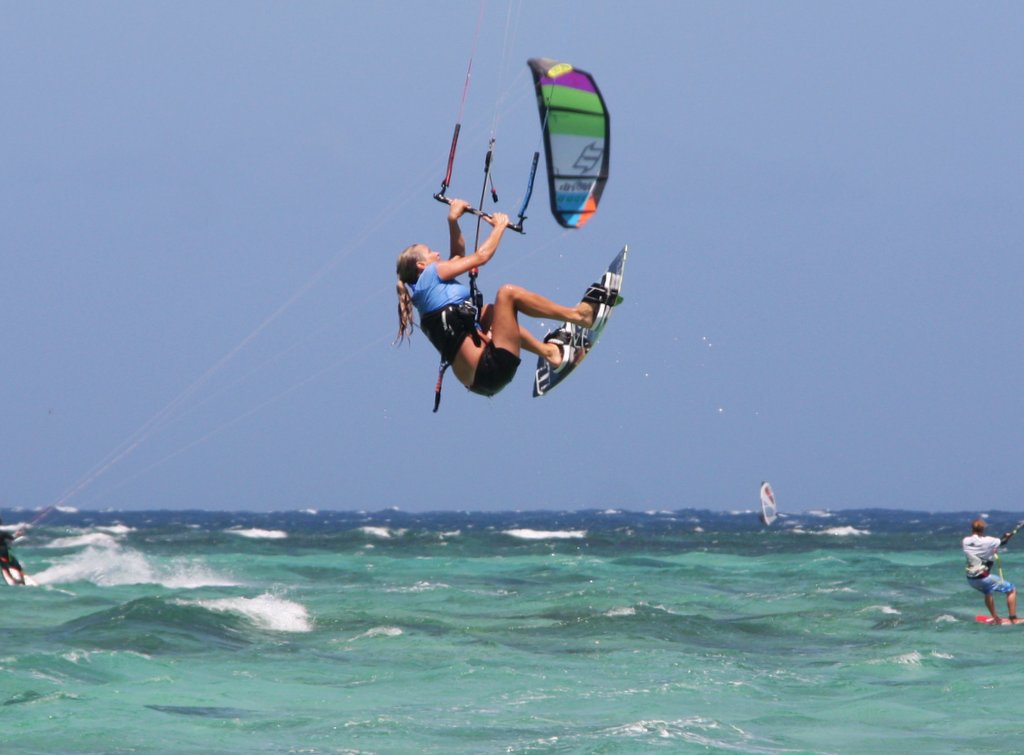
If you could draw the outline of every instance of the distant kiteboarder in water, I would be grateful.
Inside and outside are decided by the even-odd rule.
[[[985,535],[986,521],[979,518],[972,522],[972,534],[964,538],[962,542],[963,551],[967,559],[966,576],[969,586],[983,593],[986,605],[995,623],[1021,623],[1016,614],[1016,590],[1014,584],[1002,578],[1001,567],[998,575],[991,572],[998,557],[998,549],[1003,546],[1014,536],[1024,523],[1018,524],[1016,528],[999,538]],[[993,594],[997,592],[1005,594],[1009,619],[1003,620],[998,615]]]
[[[472,392],[486,396],[494,396],[512,380],[520,364],[520,350],[524,349],[546,359],[557,369],[563,369],[584,354],[583,350],[555,340],[542,342],[518,323],[518,315],[557,320],[588,327],[592,325],[599,305],[608,303],[609,292],[598,284],[592,285],[578,305],[571,307],[558,305],[542,296],[515,285],[505,284],[499,289],[494,303],[484,306],[457,277],[487,263],[493,256],[509,223],[507,215],[498,213],[482,218],[492,226],[491,234],[476,251],[467,255],[465,241],[458,222],[469,206],[464,200],[451,199],[449,207],[450,256],[447,260],[424,244],[414,244],[403,251],[397,261],[399,326],[397,343],[413,333],[413,307],[420,313],[420,327],[441,354],[442,363],[435,400],[435,412],[439,401],[441,376],[450,364],[458,380]]]
[[[7,584],[12,585],[26,585],[25,577],[23,568],[17,559],[9,549],[9,545],[24,535],[24,531],[20,530],[13,534],[0,529],[0,569]]]

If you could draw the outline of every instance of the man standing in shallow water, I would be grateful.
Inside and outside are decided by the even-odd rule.
[[[998,575],[992,574],[991,570],[999,548],[1007,543],[1017,530],[1006,533],[1000,538],[985,535],[986,522],[979,518],[972,522],[972,534],[963,539],[962,546],[967,559],[966,573],[968,584],[973,588],[983,593],[986,606],[996,623],[1019,623],[1016,613],[1016,591],[1015,586]],[[995,592],[1005,593],[1009,618],[1004,620],[998,616],[994,596]]]

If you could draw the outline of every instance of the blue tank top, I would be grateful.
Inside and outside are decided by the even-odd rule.
[[[439,279],[435,262],[423,270],[417,282],[411,286],[412,290],[412,300],[421,316],[440,309],[450,304],[460,303],[470,298],[471,294],[470,289],[456,279],[448,280]]]

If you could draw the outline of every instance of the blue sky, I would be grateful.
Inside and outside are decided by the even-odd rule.
[[[526,58],[557,57],[595,74],[612,112],[611,175],[598,216],[581,231],[563,231],[548,214],[546,187],[536,191],[525,236],[509,235],[479,281],[489,298],[502,282],[517,282],[567,304],[575,301],[625,242],[631,246],[621,305],[587,364],[548,397],[533,400],[528,359],[512,385],[491,401],[466,393],[449,374],[439,415],[430,413],[438,358],[423,336],[395,348],[394,258],[409,243],[446,244],[445,208],[430,199],[441,183],[481,4],[480,3],[204,2],[7,3],[0,7],[3,175],[0,185],[0,344],[4,358],[0,413],[0,507],[275,509],[753,508],[761,479],[771,480],[781,508],[1018,509],[1022,413],[1022,272],[1024,9],[1016,3],[618,2],[486,2],[450,195],[477,199],[487,138],[494,132],[500,209],[516,210],[539,131]]]

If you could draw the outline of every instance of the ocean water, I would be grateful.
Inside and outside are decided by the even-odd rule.
[[[752,511],[411,513],[387,512],[53,512],[14,550],[39,587],[3,589],[0,703],[4,751],[23,753],[581,753],[740,752],[744,753],[1019,752],[1024,748],[1017,711],[1024,700],[1024,626],[989,627],[974,621],[984,602],[965,582],[959,542],[976,512],[941,514],[876,510],[788,514],[765,529]],[[1019,555],[1012,544],[1001,559],[1006,578],[1024,582],[1024,541]],[[1022,516],[990,511],[993,530],[1010,529]],[[6,525],[32,519],[33,512],[4,511]]]

